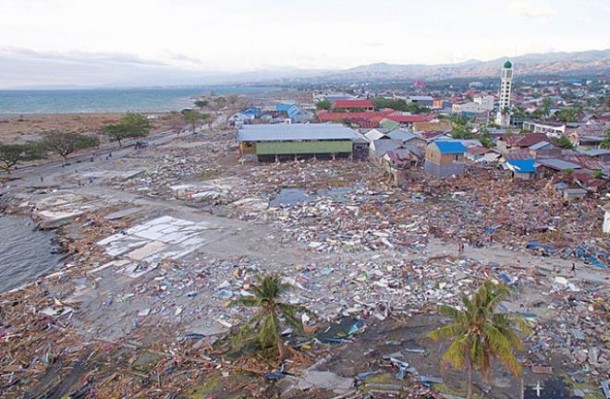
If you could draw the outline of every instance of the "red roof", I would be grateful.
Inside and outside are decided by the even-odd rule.
[[[505,137],[506,143],[513,146],[524,147],[529,147],[542,141],[550,142],[548,138],[545,133],[530,133],[525,135],[509,136]]]
[[[375,122],[378,122],[382,119],[387,115],[387,111],[382,111],[378,112],[374,111],[358,112],[338,112],[320,111],[317,113],[318,119],[322,122],[334,122],[344,120],[367,120]]]
[[[407,123],[424,122],[428,122],[435,117],[431,115],[410,115],[392,114],[385,117],[397,123]]]
[[[363,108],[374,108],[374,104],[369,100],[336,100],[332,107],[334,109],[342,109]]]
[[[549,142],[549,140],[545,133],[532,133],[531,134],[527,134],[515,143],[517,146],[522,147],[529,147],[543,141],[545,142]]]
[[[468,148],[467,152],[470,154],[475,155],[482,155],[487,153],[491,151],[487,148],[483,147],[470,147],[472,148]]]

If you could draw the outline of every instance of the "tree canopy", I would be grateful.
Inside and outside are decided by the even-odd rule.
[[[304,330],[302,321],[297,314],[313,314],[303,307],[280,302],[280,297],[292,287],[281,282],[281,277],[275,273],[263,276],[257,276],[257,283],[252,287],[253,297],[242,297],[231,302],[231,306],[239,305],[256,308],[256,313],[245,325],[240,328],[234,338],[234,345],[240,346],[247,342],[255,342],[261,350],[276,350],[280,363],[285,357],[285,351],[284,344],[281,334],[283,324],[293,328],[296,333],[303,334]]]
[[[555,140],[554,140],[559,146],[565,149],[574,149],[574,145],[573,144],[568,137],[564,136],[562,136]]]
[[[553,102],[551,98],[549,97],[545,97],[543,101],[542,108],[542,112],[545,119],[549,118],[551,114],[551,108],[553,104]]]
[[[319,110],[330,110],[332,106],[331,102],[328,100],[324,99],[317,102],[316,103],[316,109]]]
[[[181,112],[185,121],[186,122],[190,124],[191,124],[193,133],[195,133],[196,127],[198,122],[203,120],[203,114],[196,110],[190,109],[185,109],[181,111]],[[204,115],[208,115],[210,114],[206,114]]]
[[[441,358],[441,370],[448,364],[458,370],[466,369],[468,373],[467,398],[472,398],[472,371],[477,369],[488,383],[491,378],[492,358],[496,358],[515,375],[519,375],[521,371],[521,366],[515,355],[514,350],[524,348],[521,339],[517,333],[516,329],[529,333],[529,328],[521,317],[513,313],[495,313],[496,307],[503,301],[508,299],[510,292],[507,286],[486,280],[471,298],[464,296],[461,309],[452,306],[438,305],[440,315],[453,319],[450,323],[431,332],[428,336],[435,340],[450,340],[451,342]]]
[[[574,122],[577,120],[578,110],[574,108],[563,108],[555,115],[555,119],[562,122]]]
[[[430,111],[429,108],[421,106],[415,102],[407,103],[407,101],[403,99],[374,98],[372,101],[376,108],[382,109],[385,108],[393,109],[399,111],[405,112],[409,112],[415,114],[426,113]]]
[[[41,150],[40,146],[35,143],[19,144],[4,144],[0,143],[0,168],[4,170],[8,175],[13,167],[15,167],[20,162],[28,161],[43,158],[45,153]]]
[[[97,138],[94,139],[90,136],[76,133],[54,132],[46,136],[41,143],[46,150],[61,156],[65,165],[65,163],[69,155],[80,149],[90,148],[96,146],[98,142]]]
[[[489,131],[486,127],[483,127],[476,138],[487,148],[492,148],[494,145],[494,141],[492,136]]]
[[[118,124],[113,124],[107,125],[102,128],[102,131],[109,137],[110,141],[118,141],[120,147],[122,147],[122,140],[129,138],[133,138],[146,137],[150,132],[151,124],[147,117],[141,114],[135,113],[128,113],[122,117]]]

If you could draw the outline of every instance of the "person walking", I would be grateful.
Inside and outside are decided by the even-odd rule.
[[[574,262],[572,263],[572,267],[571,269],[574,275],[575,275],[575,271],[576,267]]]

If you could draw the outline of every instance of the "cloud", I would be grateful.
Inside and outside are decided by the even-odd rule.
[[[116,85],[129,86],[155,84],[182,84],[202,81],[207,75],[203,72],[185,68],[181,68],[158,61],[145,59],[133,54],[121,53],[90,53],[78,51],[58,52],[39,51],[27,48],[9,47],[0,48],[0,87],[38,86],[43,85],[79,85],[83,86]]]
[[[545,5],[540,3],[530,2],[510,2],[509,5],[510,12],[514,15],[523,17],[536,19],[543,18],[547,18],[555,15],[555,11],[549,7]]]
[[[56,51],[39,51],[27,48],[17,47],[0,47],[0,56],[14,59],[31,60],[39,60],[43,59],[50,62],[63,62],[79,64],[94,64],[98,63],[111,64],[116,64],[144,66],[167,66],[167,64],[154,60],[144,59],[135,55],[126,53],[112,53],[73,51],[62,52]]]

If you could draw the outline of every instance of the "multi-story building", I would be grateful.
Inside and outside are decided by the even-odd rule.
[[[513,71],[512,63],[508,59],[502,68],[500,92],[499,93],[499,107],[495,123],[503,127],[508,127],[510,124],[510,100],[512,87]]]

